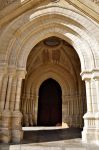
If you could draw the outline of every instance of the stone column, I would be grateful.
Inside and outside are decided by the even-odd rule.
[[[9,69],[8,72],[8,81],[6,85],[7,86],[6,89],[5,103],[4,108],[2,114],[2,140],[5,144],[6,143],[10,142],[11,138],[11,112],[9,108],[10,104],[11,91],[12,85],[13,75],[13,71]]]
[[[66,121],[66,107],[65,109],[66,103],[66,96],[64,95],[62,95],[62,123],[65,123]]]
[[[24,99],[23,108],[23,118],[24,124],[25,126],[29,126],[28,122],[27,109],[27,94],[25,92],[24,96],[23,101]]]
[[[37,125],[37,121],[38,113],[38,102],[39,96],[38,95],[34,95],[34,125]]]
[[[31,92],[30,94],[30,104],[29,102],[30,108],[30,116],[29,114],[30,121],[30,125],[33,126],[34,113],[33,112],[33,104],[34,106],[33,102],[34,104],[33,100],[33,96]]]
[[[22,117],[22,113],[20,111],[20,101],[21,91],[22,79],[26,78],[25,77],[25,71],[23,70],[18,70],[17,73],[17,82],[16,93],[15,106],[12,116],[12,141],[16,143],[18,143],[22,140],[23,136],[22,126],[21,123]]]
[[[9,75],[8,82],[7,94],[6,99],[5,110],[9,111],[10,103],[11,90],[13,77],[12,75]]]
[[[3,73],[0,69],[0,130],[1,132],[2,127],[2,112],[1,101],[1,97],[2,85],[3,81],[4,71]],[[2,139],[1,137],[2,137],[1,133],[0,131],[0,142]]]
[[[0,104],[1,106],[0,107],[1,111],[3,111],[5,106],[6,95],[7,89],[8,79],[8,75],[6,73],[3,78],[3,80],[1,92],[1,97]]]
[[[0,98],[1,96],[2,84],[4,74],[2,73],[0,73]],[[1,110],[1,97],[0,99],[0,112]]]
[[[24,112],[25,116],[24,114],[25,122],[25,126],[28,127],[29,125],[29,108],[28,110],[29,104],[29,98],[27,93],[26,92],[25,103],[25,114]]]
[[[96,135],[95,136],[97,144],[99,144],[99,78],[95,78],[96,87],[97,93],[97,102],[98,110],[95,116],[96,122]]]
[[[87,103],[87,111],[88,113],[92,112],[92,103],[91,90],[91,79],[86,79],[85,83],[86,87],[86,91]]]
[[[88,72],[87,74],[86,72],[82,74],[82,79],[85,80],[86,87],[86,91],[87,105],[87,112],[84,116],[83,119],[84,117],[84,127],[82,133],[82,139],[85,143],[86,142],[94,143],[95,137],[94,139],[95,135],[95,114],[93,112],[92,97],[92,90],[93,90],[91,86],[92,78],[92,74]]]
[[[97,97],[97,101],[98,113],[99,111],[99,78],[95,78],[96,89]]]
[[[17,84],[16,86],[17,83],[16,76],[13,77],[12,86],[11,94],[10,103],[10,109],[12,113],[14,110],[15,103],[16,93],[16,88]]]
[[[3,73],[0,73],[0,119],[1,117],[1,111],[2,113],[1,109],[2,111],[1,102],[1,93],[2,87],[3,75],[4,77]]]
[[[6,75],[8,74],[4,75],[2,86],[1,95],[1,101],[0,102],[1,108],[0,108],[2,112],[1,121],[2,125],[1,123],[1,132],[2,130],[1,140],[2,142],[7,143],[10,141],[10,133],[8,128],[9,124],[9,120],[7,119],[6,121],[5,116],[8,117],[6,113],[6,115],[4,114],[4,110],[6,99],[7,90],[8,80],[8,75]]]
[[[96,134],[95,132],[96,143],[99,144],[99,70],[95,70],[97,71],[94,71],[93,75],[94,81],[95,79],[96,91],[97,105],[97,111],[95,115],[96,123]]]

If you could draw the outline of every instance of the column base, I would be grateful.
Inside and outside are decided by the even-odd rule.
[[[12,114],[12,132],[11,130],[12,136],[12,142],[16,143],[20,143],[21,142],[23,138],[23,134],[21,122],[22,118],[22,113],[19,111],[14,111]]]
[[[98,144],[99,146],[99,112],[97,112],[95,116],[96,122],[96,136],[95,134],[96,140],[96,144]]]
[[[95,133],[95,129],[83,129],[82,134],[82,141],[85,143],[92,143],[90,144],[95,143],[96,143]]]
[[[84,127],[82,133],[82,141],[86,143],[92,143],[90,144],[94,143],[95,144],[96,143],[96,139],[95,135],[96,131],[95,118],[95,114],[91,112],[87,112],[84,116],[83,119],[84,117]]]
[[[6,143],[6,144],[10,142],[11,140],[11,130],[10,130],[6,128],[2,128],[1,135],[1,141],[2,143]]]
[[[96,144],[99,145],[99,129],[96,129],[95,137],[96,139]]]
[[[4,110],[1,115],[1,142],[5,143],[9,143],[11,140],[11,112],[8,110]]]
[[[21,143],[21,142],[23,138],[23,131],[21,130],[12,130],[12,142],[15,143]]]

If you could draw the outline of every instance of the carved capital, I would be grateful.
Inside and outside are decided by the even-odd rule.
[[[24,79],[26,74],[26,70],[18,69],[17,72],[17,77],[20,78]]]
[[[90,71],[85,71],[80,74],[82,76],[82,80],[90,80],[92,75]]]

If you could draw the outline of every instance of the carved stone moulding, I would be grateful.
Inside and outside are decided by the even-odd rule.
[[[52,2],[59,2],[61,0],[49,0]]]

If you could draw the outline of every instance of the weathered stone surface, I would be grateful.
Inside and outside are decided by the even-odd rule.
[[[14,2],[19,1],[17,0],[0,0],[0,9],[4,9],[3,8],[8,6],[8,5],[13,3]]]
[[[99,144],[99,118],[98,114],[99,110],[99,51],[98,53],[99,45],[99,15],[97,10],[98,6],[98,1],[92,1],[89,6],[84,0],[81,4],[81,0],[69,1],[61,0],[57,3],[52,2],[49,0],[46,1],[42,0],[33,0],[29,1],[19,1],[21,2],[18,6],[13,5],[15,1],[1,1],[0,7],[3,11],[0,11],[0,77],[0,108],[1,116],[0,118],[1,140],[7,143],[11,141],[20,142],[22,138],[23,134],[21,121],[22,117],[21,111],[23,114],[23,123],[27,126],[32,125],[30,126],[37,125],[38,102],[40,85],[48,78],[52,78],[57,81],[60,85],[62,89],[62,118],[63,124],[67,124],[71,127],[73,126],[82,127],[83,123],[83,114],[84,116],[84,126],[82,134],[82,138],[84,142],[88,142],[92,143]],[[49,40],[47,38],[54,37],[59,40],[57,41]],[[90,8],[94,5],[95,10]],[[44,39],[49,41],[45,42],[44,43]],[[84,93],[86,88],[86,94]],[[84,115],[85,111],[87,113]],[[21,89],[21,85],[23,86]]]

